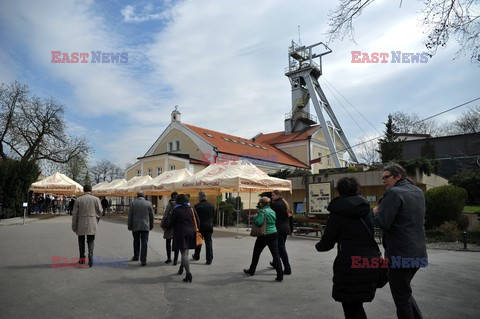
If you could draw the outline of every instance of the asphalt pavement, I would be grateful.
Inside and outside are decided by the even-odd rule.
[[[331,298],[332,280],[332,266],[336,251],[318,253],[314,247],[316,240],[301,238],[291,238],[286,242],[294,274],[285,277],[283,282],[274,281],[275,271],[269,267],[270,254],[267,248],[262,254],[256,274],[252,277],[244,275],[241,269],[249,267],[255,238],[249,237],[245,229],[237,229],[216,230],[214,237],[214,259],[212,265],[205,265],[204,250],[199,261],[191,261],[192,283],[181,282],[184,275],[177,275],[178,267],[166,264],[165,242],[158,224],[150,234],[147,264],[144,268],[137,262],[123,262],[132,257],[132,237],[123,219],[103,218],[100,222],[95,242],[95,258],[103,261],[100,268],[52,268],[52,256],[68,260],[78,256],[77,238],[71,230],[71,216],[60,216],[47,219],[31,219],[26,223],[1,224],[0,229],[0,318],[173,318],[177,319],[198,318],[343,318],[342,306]],[[480,266],[480,252],[429,250],[429,266],[419,271],[413,281],[414,296],[426,318],[480,318]],[[367,316],[373,318],[395,318],[395,308],[388,286],[377,291],[374,301],[365,305]]]

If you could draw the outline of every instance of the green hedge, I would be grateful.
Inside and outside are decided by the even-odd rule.
[[[450,185],[442,186],[431,189],[425,192],[426,210],[426,224],[428,228],[438,227],[447,221],[456,221],[461,213],[466,203],[467,197],[467,193],[465,189]]]
[[[38,177],[39,171],[37,164],[32,161],[0,160],[0,190],[1,218],[6,218],[24,215],[23,214],[22,207],[23,202],[28,202],[28,194],[30,186]]]

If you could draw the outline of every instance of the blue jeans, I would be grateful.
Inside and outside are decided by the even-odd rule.
[[[132,234],[133,234],[134,242],[133,241],[134,254],[133,258],[137,260],[140,256],[140,260],[142,263],[146,263],[147,255],[147,251],[148,241],[149,231],[133,231]]]

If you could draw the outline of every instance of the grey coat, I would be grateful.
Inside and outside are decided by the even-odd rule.
[[[102,210],[100,200],[89,192],[88,192],[83,195],[77,198],[75,201],[72,213],[72,230],[78,235],[95,235],[97,226],[97,216],[101,214]]]
[[[146,200],[142,197],[137,198],[130,206],[128,218],[128,230],[135,231],[150,231],[153,227],[153,222],[154,218],[153,211],[153,207],[151,202]]]
[[[376,218],[377,225],[384,231],[384,239],[383,244],[385,248],[385,257],[390,258],[393,256],[405,258],[422,258],[427,257],[424,225],[425,211],[425,199],[422,190],[405,179],[399,181],[395,186],[390,188],[385,192],[380,205],[380,211]]]

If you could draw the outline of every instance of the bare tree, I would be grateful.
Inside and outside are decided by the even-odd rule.
[[[436,136],[440,135],[440,128],[438,124],[433,119],[427,120],[422,120],[417,113],[414,112],[409,114],[404,112],[399,111],[392,113],[392,120],[394,121],[396,128],[399,133],[425,134],[428,134],[432,136]]]
[[[92,176],[94,181],[97,183],[104,181],[110,181],[114,179],[123,177],[123,170],[119,167],[110,161],[104,159],[98,162],[94,165],[90,167],[90,172]]]
[[[452,125],[454,133],[459,134],[477,133],[480,132],[480,106],[476,106],[460,116],[454,121]]]
[[[4,159],[10,158],[22,160],[33,160],[38,161],[45,160],[60,163],[66,163],[78,156],[85,156],[91,151],[86,139],[70,137],[66,133],[65,123],[63,117],[64,107],[52,98],[43,99],[27,96],[28,90],[27,86],[15,82],[9,85],[1,84],[0,89],[0,145],[0,156]]]
[[[380,155],[378,151],[379,146],[378,143],[378,139],[371,136],[364,135],[358,140],[357,145],[355,152],[359,160],[368,165],[371,165],[380,162]]]
[[[451,37],[456,38],[461,47],[455,56],[459,56],[462,53],[469,52],[472,61],[480,64],[480,15],[478,9],[479,0],[423,0],[424,6],[422,10],[424,16],[423,23],[426,28],[427,36],[425,45],[431,56],[435,55],[439,47],[444,47]],[[347,35],[353,42],[355,38],[353,20],[362,14],[363,10],[376,0],[339,0],[339,4],[335,10],[330,13],[330,20],[329,24],[330,28],[327,33],[329,35],[330,41],[336,38],[342,39]],[[400,7],[403,0],[399,0]]]

